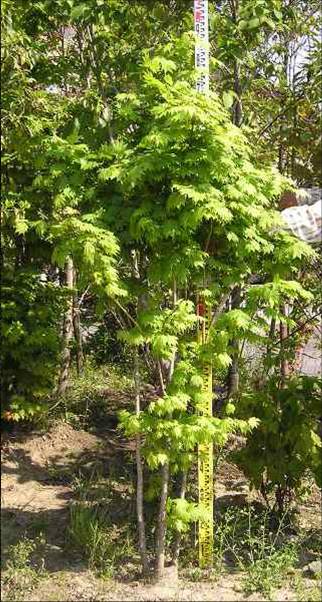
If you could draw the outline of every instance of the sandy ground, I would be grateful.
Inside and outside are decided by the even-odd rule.
[[[257,594],[246,597],[242,591],[240,574],[225,574],[215,581],[192,582],[183,578],[177,581],[168,576],[162,584],[155,585],[132,579],[128,582],[115,579],[104,580],[98,578],[88,570],[82,560],[69,556],[64,545],[68,523],[69,505],[73,496],[70,480],[70,474],[77,474],[79,468],[91,470],[98,463],[109,464],[116,455],[122,463],[122,454],[131,452],[131,444],[124,443],[111,431],[99,436],[84,431],[76,430],[67,424],[59,423],[48,433],[18,434],[5,437],[2,444],[2,548],[5,559],[7,547],[32,529],[46,533],[46,554],[45,561],[46,577],[41,579],[31,592],[25,592],[23,599],[27,601],[79,601],[83,600],[130,601],[245,601],[266,600]],[[243,476],[236,467],[222,463],[216,481],[217,503],[244,500],[247,488]],[[303,516],[309,525],[318,526],[319,496],[316,492],[306,504]],[[297,599],[294,592],[285,588],[275,592],[273,599],[283,601]],[[313,584],[308,581],[307,587]]]

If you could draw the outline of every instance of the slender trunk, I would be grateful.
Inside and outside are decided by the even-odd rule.
[[[159,360],[157,360],[157,364],[159,380],[161,389],[162,395],[165,395],[166,390],[164,382],[163,374],[162,370],[161,361]]]
[[[236,394],[239,388],[239,367],[238,363],[239,349],[239,344],[237,339],[233,339],[231,342],[231,346],[233,350],[231,360],[231,364],[229,368],[228,375],[228,396],[229,398]]]
[[[61,39],[61,49],[63,60],[65,60],[65,30],[64,26],[63,26],[60,31]],[[64,72],[63,81],[64,92],[67,97],[68,95],[68,87],[66,81],[66,72]]]
[[[156,543],[156,552],[155,575],[157,580],[161,580],[164,575],[165,563],[165,550],[166,528],[166,518],[167,520],[166,507],[168,492],[170,471],[169,468],[169,463],[167,462],[161,467],[161,490],[159,512],[158,519]],[[163,376],[161,362],[157,360],[161,390],[164,396],[166,392],[166,387]],[[167,377],[167,384],[170,384],[173,376],[176,354],[174,353],[171,360]],[[177,301],[177,288],[176,281],[174,278],[173,285],[173,309],[175,308]]]
[[[166,462],[161,469],[161,493],[159,511],[157,530],[156,547],[156,558],[155,573],[157,579],[162,579],[164,574],[165,562],[165,549],[166,527],[166,505],[168,493],[169,475],[169,464]]]
[[[271,342],[274,338],[276,329],[276,319],[273,317],[272,316],[270,327],[269,335],[269,339]]]
[[[283,173],[284,171],[284,151],[282,141],[281,141],[279,146],[278,163],[278,169],[280,173]],[[281,133],[280,136],[281,138]]]
[[[141,453],[141,438],[139,434],[136,437],[136,457],[137,479],[137,492],[136,496],[138,529],[139,537],[139,547],[143,571],[143,576],[147,575],[148,569],[148,564],[146,544],[146,537],[143,500],[144,488],[143,467]],[[135,411],[137,416],[139,416],[141,411],[140,404],[140,385],[139,362],[138,352],[136,349],[134,359],[134,372],[135,394]]]
[[[270,361],[272,353],[272,348],[275,336],[276,330],[276,318],[272,317],[271,319],[268,336],[267,340],[266,351],[266,355],[267,365],[265,361],[262,366],[263,370],[262,375],[262,380],[265,382],[270,372]]]
[[[137,516],[139,540],[139,548],[141,559],[143,574],[145,577],[148,572],[148,563],[146,543],[146,534],[144,512],[144,482],[143,467],[141,451],[141,438],[140,434],[136,434],[136,460],[137,480],[136,503]],[[134,360],[134,374],[135,396],[135,410],[136,416],[139,416],[141,411],[140,384],[139,353],[137,348],[135,349]],[[139,263],[138,258],[138,253],[134,250],[133,259],[133,275],[136,280],[140,279]],[[137,313],[142,302],[139,296],[137,306]]]
[[[233,106],[233,122],[237,127],[241,127],[243,120],[243,110],[241,97],[242,95],[241,76],[240,63],[238,58],[235,58],[234,63],[234,83],[233,85],[234,91],[237,96]],[[237,339],[233,339],[231,342],[231,346],[233,349],[232,358],[232,362],[229,368],[227,380],[228,397],[230,397],[237,393],[239,386],[239,367],[238,363],[239,351],[239,344]],[[231,309],[238,308],[240,304],[240,288],[238,285],[232,295]],[[231,3],[232,17],[236,25],[239,18],[239,3],[237,0]]]
[[[175,538],[173,549],[172,562],[176,567],[178,566],[178,562],[179,558],[180,550],[182,535],[180,531],[177,531]],[[181,483],[180,494],[179,496],[181,500],[185,499],[187,483],[187,471],[182,472],[182,479]]]
[[[73,298],[73,322],[74,334],[76,345],[76,363],[78,376],[82,373],[84,363],[83,344],[81,330],[80,307],[79,303],[78,294],[76,291]],[[76,283],[76,273],[74,270],[74,286]]]
[[[64,320],[63,331],[63,339],[62,356],[60,372],[58,383],[57,392],[58,395],[63,395],[67,389],[68,383],[71,360],[71,350],[70,345],[73,334],[73,302],[72,295],[70,294]],[[65,271],[66,287],[71,292],[73,285],[73,275],[74,271],[73,266],[73,261],[71,257],[69,257],[66,263]]]
[[[231,364],[228,371],[227,385],[229,398],[238,392],[239,384],[239,343],[237,339],[233,339],[231,342],[231,346],[233,350],[231,358]],[[241,299],[241,289],[238,285],[233,292],[232,299],[231,308],[236,309],[240,307]]]
[[[88,33],[89,33],[91,54],[93,71],[94,71],[100,95],[107,104],[107,96],[104,88],[102,76],[101,63],[96,51],[96,46],[94,36],[93,26],[89,25],[87,29]],[[111,119],[110,114],[107,121],[107,127],[109,139],[110,144],[114,144],[114,139],[113,132],[111,124]]]
[[[240,66],[238,61],[236,58],[234,65],[234,92],[236,93],[237,97],[234,104],[233,111],[233,123],[238,127],[242,126],[243,116],[243,111],[241,97],[242,92],[240,80]]]
[[[239,59],[235,58],[233,66],[233,88],[235,93],[237,97],[234,102],[233,109],[232,120],[234,124],[238,127],[242,126],[243,116],[243,112],[241,96],[242,94],[241,80],[240,63]],[[232,0],[230,3],[231,17],[236,26],[237,26],[239,18],[239,0]]]
[[[170,383],[171,382],[174,370],[176,357],[176,352],[174,352],[172,357],[171,359],[168,376],[168,383]],[[176,281],[174,278],[173,287],[173,308],[174,310],[177,302],[177,286]]]
[[[280,346],[281,360],[280,364],[281,382],[283,386],[286,380],[289,375],[290,369],[288,360],[285,357],[285,345],[284,341],[288,338],[287,326],[284,322],[280,322]],[[281,309],[281,313],[286,316],[286,309],[284,304]]]
[[[162,465],[161,472],[161,487],[160,502],[158,518],[156,542],[156,550],[155,573],[156,579],[159,580],[163,578],[165,566],[165,549],[166,527],[166,506],[168,494],[169,478],[169,465],[167,461],[166,463]],[[166,390],[162,372],[161,363],[158,359],[157,363],[159,372],[160,385],[162,391],[162,395],[165,395]]]

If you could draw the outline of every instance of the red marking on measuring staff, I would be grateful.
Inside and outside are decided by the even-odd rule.
[[[205,312],[205,305],[202,303],[198,303],[197,306],[197,315],[202,316],[204,316]]]

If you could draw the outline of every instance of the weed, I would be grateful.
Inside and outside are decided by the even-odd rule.
[[[32,590],[41,577],[45,576],[43,548],[45,541],[41,535],[33,540],[25,537],[17,543],[8,548],[8,556],[5,568],[3,572],[3,586],[4,600],[22,600],[22,594]]]
[[[204,571],[198,567],[193,567],[189,572],[189,579],[194,582],[198,582],[203,580],[204,578]]]
[[[230,509],[216,522],[214,540],[214,559],[217,570],[222,570],[224,562],[237,567],[245,573],[243,586],[246,593],[260,592],[270,597],[273,588],[279,585],[285,575],[295,564],[298,556],[297,545],[288,541],[286,535],[286,514],[273,529],[272,525],[271,514],[267,511],[257,513],[250,505],[246,508]]]
[[[243,581],[244,589],[247,594],[256,592],[260,592],[266,595],[270,598],[273,589],[282,585],[283,579],[294,565],[297,558],[297,554],[293,544],[291,544],[280,550],[272,551],[267,555],[252,561],[246,569],[246,575]]]
[[[292,586],[296,593],[297,602],[321,602],[322,598],[321,588],[321,584],[312,587],[308,587],[307,584],[301,576],[296,575],[292,582]]]

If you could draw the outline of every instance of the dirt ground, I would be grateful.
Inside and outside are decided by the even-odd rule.
[[[99,580],[88,568],[82,559],[69,554],[65,544],[69,513],[69,505],[73,498],[70,475],[75,475],[80,468],[91,470],[99,463],[112,465],[113,457],[131,453],[131,444],[124,443],[113,430],[98,434],[75,429],[70,425],[60,422],[55,425],[49,433],[18,433],[4,436],[2,444],[2,549],[5,563],[8,547],[17,542],[25,533],[42,532],[46,535],[45,570],[47,575],[41,578],[33,589],[24,593],[23,601],[94,601],[98,600],[115,601],[245,601],[265,600],[257,594],[246,597],[241,588],[241,578],[239,574],[224,574],[215,581],[190,581],[182,577],[178,582],[169,577],[160,585],[146,584],[136,578]],[[223,462],[216,479],[216,504],[241,501],[248,495],[247,484],[236,467]],[[308,526],[318,527],[320,508],[320,495],[315,491],[302,510],[301,515]],[[295,592],[286,587],[275,592],[273,599],[281,601],[298,599]],[[304,587],[311,587],[311,580],[303,579]]]

